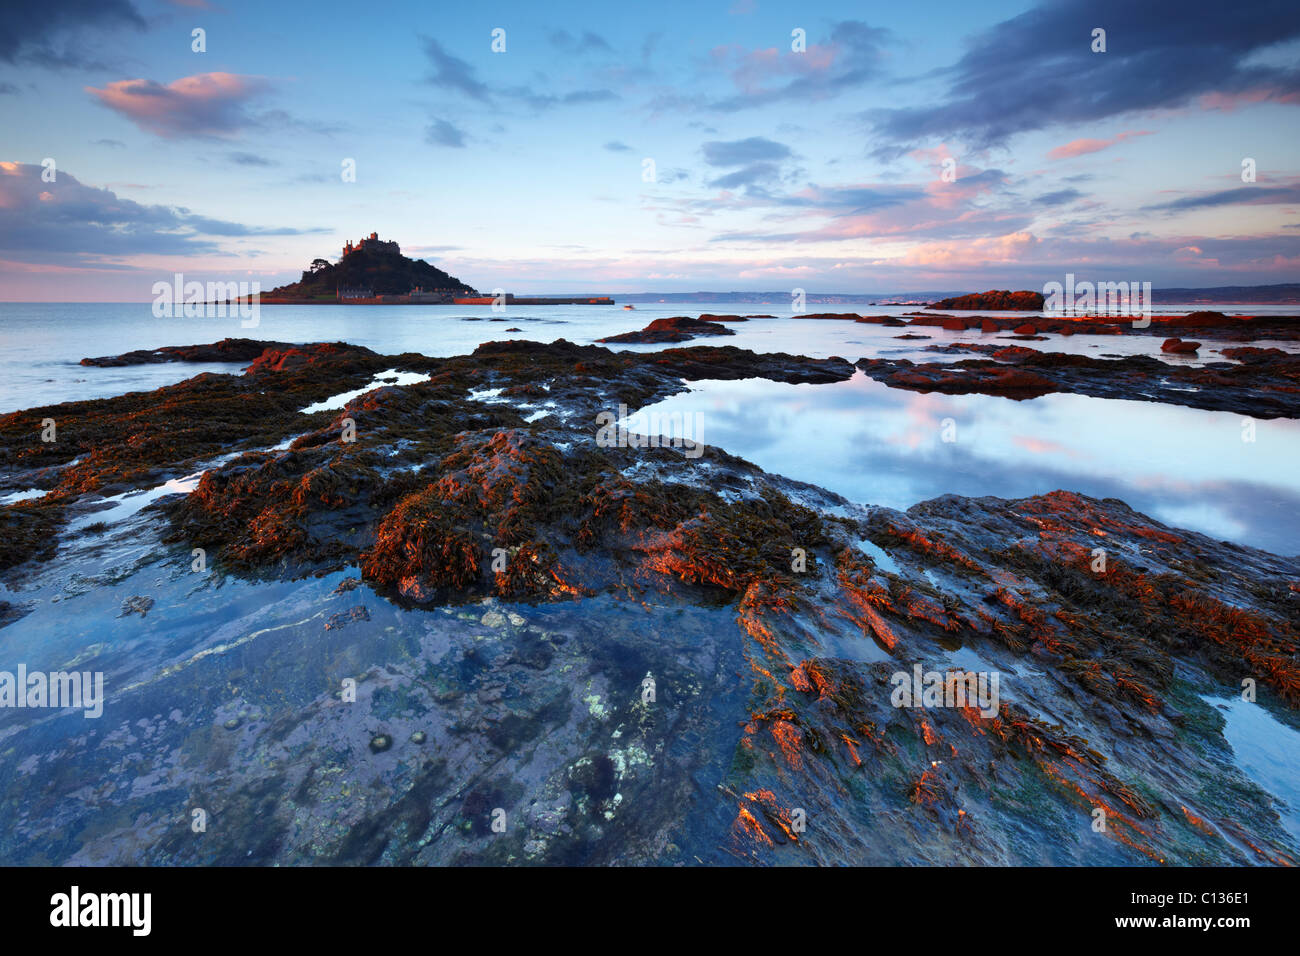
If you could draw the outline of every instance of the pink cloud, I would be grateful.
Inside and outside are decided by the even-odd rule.
[[[86,87],[102,104],[125,116],[147,131],[166,138],[193,136],[227,136],[255,121],[245,112],[245,105],[266,88],[262,78],[222,72],[216,72],[183,77],[165,86],[151,80],[135,79],[111,82],[103,88]]]
[[[1263,87],[1236,93],[1226,93],[1216,92],[1204,94],[1198,101],[1201,107],[1206,110],[1218,110],[1231,111],[1240,106],[1269,101],[1293,105],[1300,104],[1300,92],[1284,93],[1274,88]]]
[[[1060,159],[1071,158],[1096,152],[1106,149],[1132,137],[1151,135],[1151,131],[1125,131],[1110,139],[1097,139],[1083,138],[1074,140],[1062,146],[1053,149],[1047,154],[1050,159]]]

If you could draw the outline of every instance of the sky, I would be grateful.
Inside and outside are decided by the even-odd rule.
[[[478,288],[530,293],[730,290],[864,293],[1041,287],[1070,273],[1096,281],[1150,281],[1158,288],[1300,282],[1300,4],[1292,0],[1108,0],[1044,2],[777,3],[758,0],[675,3],[273,3],[219,0],[45,0],[0,8],[0,301],[150,301],[153,284],[178,272],[201,281],[259,281],[263,290],[297,278],[314,258],[338,259],[343,242],[376,232]]]

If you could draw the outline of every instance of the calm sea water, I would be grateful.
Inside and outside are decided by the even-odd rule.
[[[853,500],[904,507],[943,493],[1013,497],[1063,489],[1119,498],[1163,522],[1285,554],[1300,553],[1300,421],[1259,421],[1255,443],[1242,442],[1238,416],[1148,403],[1056,394],[1021,403],[983,395],[950,396],[893,390],[858,375],[836,385],[798,386],[761,381],[698,383],[655,408],[699,415],[704,439],[773,471],[827,487]],[[167,364],[108,369],[80,366],[80,358],[239,336],[293,342],[345,340],[387,353],[414,351],[436,356],[468,353],[484,341],[512,339],[590,343],[603,336],[640,328],[656,317],[707,312],[775,315],[732,325],[737,335],[700,341],[823,357],[895,356],[930,362],[959,358],[925,351],[926,346],[957,341],[993,341],[992,336],[927,327],[913,330],[793,317],[787,305],[713,304],[640,305],[628,312],[617,306],[526,307],[408,306],[329,307],[263,306],[257,328],[243,328],[239,318],[157,319],[148,304],[0,304],[0,413],[45,404],[152,389],[206,371],[238,371],[239,364]],[[1221,358],[1212,346],[1195,359],[1161,357],[1158,336],[1074,336],[1032,344],[1042,349],[1103,356],[1154,354],[1173,363],[1196,364]],[[903,315],[916,306],[812,306],[817,310]],[[1290,314],[1295,306],[1220,306],[1227,312]],[[941,425],[952,419],[956,441],[941,441]],[[1171,305],[1158,311],[1180,314],[1196,307]],[[644,352],[666,346],[615,346]],[[908,331],[930,339],[899,340]]]

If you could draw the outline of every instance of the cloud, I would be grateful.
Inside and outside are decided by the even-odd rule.
[[[19,88],[17,85],[5,82],[0,82],[0,95],[15,95],[19,92]]]
[[[1133,137],[1151,135],[1151,131],[1125,131],[1109,139],[1091,139],[1085,138],[1077,139],[1051,150],[1047,155],[1052,159],[1059,159],[1072,158],[1101,151]]]
[[[631,151],[631,147],[624,143],[623,142],[614,140],[604,144],[604,149],[614,152],[624,152]]]
[[[1072,202],[1084,196],[1082,192],[1072,188],[1068,188],[1043,194],[1034,199],[1035,204],[1041,206],[1055,206]]]
[[[445,119],[435,119],[426,130],[425,139],[429,144],[451,148],[465,148],[464,132]]]
[[[728,112],[761,106],[774,102],[794,100],[804,102],[829,98],[878,78],[882,74],[886,45],[893,40],[888,29],[872,27],[859,21],[843,21],[832,28],[829,44],[809,44],[804,52],[797,53],[789,49],[770,48],[746,52],[734,47],[721,47],[713,51],[713,63],[728,69],[738,92],[708,104],[712,109]]]
[[[730,141],[712,141],[704,143],[701,148],[706,164],[716,167],[739,167],[708,182],[709,186],[724,189],[733,189],[743,186],[754,187],[766,182],[777,182],[781,177],[781,162],[794,156],[792,151],[784,144],[761,137],[751,137],[746,139]]]
[[[265,83],[260,78],[221,72],[184,77],[165,86],[151,80],[137,79],[110,82],[103,88],[85,87],[103,105],[128,118],[142,129],[165,138],[227,136],[259,122],[245,110],[248,103],[264,91]]]
[[[254,154],[246,152],[231,152],[229,156],[230,161],[238,165],[264,167],[269,167],[278,165],[278,163],[267,158]]]
[[[1300,203],[1300,185],[1272,187],[1256,185],[1248,185],[1240,187],[1176,199],[1166,202],[1142,207],[1148,210],[1173,212],[1230,205],[1259,205]]]
[[[262,228],[201,216],[183,207],[141,204],[121,197],[109,190],[84,184],[61,168],[54,183],[43,183],[41,165],[0,162],[0,254],[8,261],[93,266],[135,255],[188,255],[221,252],[213,237],[234,237],[295,235],[329,231],[324,229]]]
[[[709,186],[726,189],[733,189],[742,186],[750,186],[765,182],[777,181],[780,177],[780,168],[778,164],[767,162],[760,162],[751,164],[707,182]]]
[[[615,100],[619,98],[612,90],[601,88],[576,90],[563,94],[540,93],[529,87],[494,88],[480,80],[474,67],[467,62],[448,53],[435,38],[421,37],[431,69],[425,80],[431,85],[462,94],[482,103],[491,104],[498,100],[512,100],[534,111],[546,110],[557,106],[582,105]],[[595,34],[584,34],[584,38],[590,36]]]
[[[429,37],[421,37],[424,51],[430,62],[431,72],[426,78],[427,82],[437,87],[454,90],[481,102],[489,102],[490,96],[488,86],[477,78],[474,68],[467,62],[446,52],[437,40]]]
[[[863,116],[880,135],[895,143],[910,143],[934,137],[957,138],[978,147],[1002,145],[1014,134],[1061,125],[1093,122],[1128,113],[1186,107],[1207,94],[1233,95],[1262,90],[1261,98],[1300,103],[1300,69],[1251,60],[1259,51],[1300,36],[1300,6],[1292,0],[1258,0],[1240,15],[1225,14],[1218,0],[1064,0],[1044,3],[974,36],[961,59],[938,74],[948,82],[947,94],[934,104],[867,111]],[[1091,52],[1091,30],[1102,24],[1107,32],[1107,53]]]
[[[498,91],[501,96],[516,99],[534,111],[546,110],[558,106],[578,105],[618,100],[619,96],[610,89],[590,89],[573,91],[563,95],[537,93],[525,87],[515,87]]]
[[[581,55],[591,52],[613,53],[613,49],[603,37],[590,31],[584,31],[582,35],[576,38],[565,30],[561,29],[551,33],[548,38],[551,44],[558,49],[570,55]]]
[[[732,166],[763,161],[779,161],[793,156],[791,150],[783,144],[761,137],[751,137],[743,140],[706,142],[701,146],[705,160],[711,166]]]
[[[79,32],[95,30],[96,48],[105,42],[101,31],[130,26],[143,31],[147,23],[129,0],[43,0],[39,4],[16,2],[0,4],[0,61],[11,63],[25,62],[51,68],[87,68],[104,66],[88,58],[81,46]]]

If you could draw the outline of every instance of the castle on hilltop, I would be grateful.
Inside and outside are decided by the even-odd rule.
[[[355,251],[365,249],[376,252],[398,255],[400,251],[398,243],[394,241],[380,241],[377,232],[372,232],[369,237],[362,238],[354,245],[349,239],[342,248],[344,257]]]

